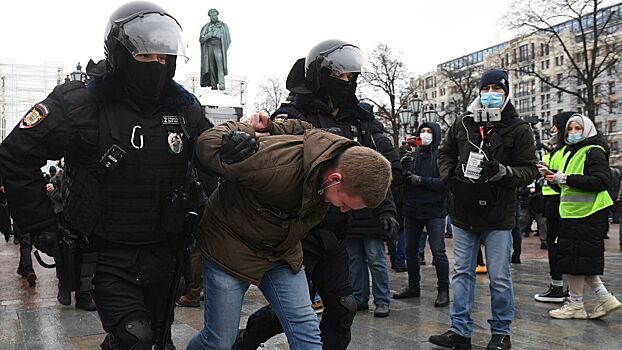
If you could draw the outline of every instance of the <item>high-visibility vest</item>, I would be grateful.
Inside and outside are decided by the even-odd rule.
[[[567,160],[569,153],[565,154],[566,146],[564,146],[555,152],[551,158],[551,153],[547,153],[547,154],[543,156],[543,161],[549,165],[549,169],[556,171],[563,168]],[[559,193],[549,186],[547,182],[544,182],[541,191],[543,196],[549,196],[558,195]]]
[[[561,218],[581,218],[586,217],[600,210],[613,205],[613,202],[609,195],[608,191],[604,190],[599,192],[590,192],[571,187],[564,184],[559,187],[561,188],[559,211]],[[597,145],[586,145],[577,151],[568,161],[565,172],[568,176],[573,175],[584,175],[584,166],[588,151],[593,148],[599,148],[604,151],[604,147]]]

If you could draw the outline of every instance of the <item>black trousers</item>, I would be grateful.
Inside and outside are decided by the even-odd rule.
[[[150,322],[154,337],[162,326],[166,300],[169,291],[174,261],[172,250],[168,244],[160,244],[147,246],[126,246],[111,248],[99,249],[97,269],[93,281],[94,287],[93,296],[104,330],[112,334],[116,327],[130,315],[142,314]]]
[[[344,244],[340,244],[329,256],[318,253],[325,250],[317,245],[315,240],[306,240],[303,243],[304,256],[303,260],[307,277],[310,284],[311,300],[316,292],[321,296],[324,308],[320,326],[323,349],[338,350],[346,349],[351,339],[351,328],[342,326],[341,320],[348,312],[340,303],[341,298],[352,294],[352,288],[349,283],[349,257]],[[262,343],[283,331],[278,319],[268,305],[257,311],[249,317],[246,330],[246,336],[253,338],[253,343]]]
[[[547,240],[548,258],[550,269],[550,275],[553,280],[562,280],[562,273],[558,271],[557,264],[557,249],[558,247],[556,241],[558,237],[561,223],[561,218],[552,216],[550,217],[546,217],[547,233]]]

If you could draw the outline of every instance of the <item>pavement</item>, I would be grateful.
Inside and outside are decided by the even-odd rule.
[[[35,287],[29,287],[27,282],[16,274],[19,257],[18,245],[0,243],[0,350],[67,350],[98,349],[105,335],[96,312],[77,310],[73,306],[62,306],[56,300],[57,282],[54,271],[35,266],[38,279]],[[523,238],[521,264],[512,264],[515,295],[516,313],[512,328],[512,349],[622,349],[622,309],[600,320],[557,320],[548,317],[548,311],[560,305],[535,302],[532,295],[545,291],[549,283],[546,249],[541,251],[539,237]],[[422,298],[391,301],[391,315],[386,318],[373,318],[373,310],[359,312],[354,320],[352,339],[349,349],[439,349],[427,341],[430,335],[444,333],[449,327],[449,308],[435,308],[433,304],[436,296],[436,278],[430,252],[426,251],[427,266],[422,266]],[[487,320],[490,316],[490,302],[487,275],[478,275],[476,296],[473,314],[475,332],[472,339],[474,349],[484,349],[490,337]],[[610,239],[606,241],[606,266],[603,280],[608,289],[622,299],[622,255],[619,251],[618,225],[612,224],[610,228]],[[184,348],[188,341],[202,326],[202,308],[177,308],[173,331],[173,339],[179,350]],[[266,303],[257,288],[251,287],[246,295],[240,326],[245,325],[248,315]],[[407,273],[390,272],[390,287],[393,292],[407,285]],[[285,337],[281,335],[265,343],[264,350],[288,348]],[[446,239],[449,263],[453,264],[452,239]],[[594,296],[586,292],[585,300],[588,310],[593,306]]]

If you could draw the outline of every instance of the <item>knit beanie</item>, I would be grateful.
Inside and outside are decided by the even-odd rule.
[[[479,87],[480,92],[482,88],[490,84],[493,84],[503,89],[505,93],[505,96],[509,96],[509,84],[508,80],[509,80],[507,72],[499,69],[492,69],[485,71],[480,78]]]

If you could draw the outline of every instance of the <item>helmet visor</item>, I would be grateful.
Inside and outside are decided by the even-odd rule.
[[[161,54],[183,56],[187,63],[186,47],[182,39],[182,30],[178,23],[171,17],[167,15],[158,13],[148,13],[136,17],[123,24],[120,25],[121,29],[117,38],[128,50],[132,55],[147,54]]]
[[[320,62],[320,66],[327,68],[336,74],[351,73],[364,73],[368,71],[367,60],[365,56],[358,47],[350,45],[346,45],[334,48],[320,53],[319,56],[323,56],[323,58]]]

